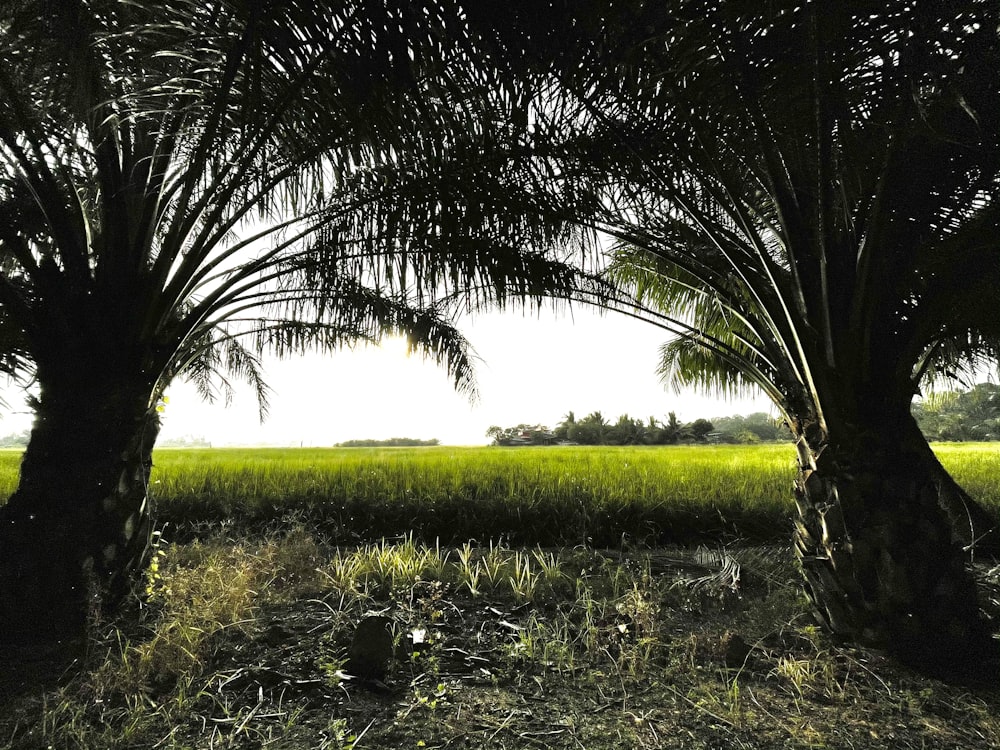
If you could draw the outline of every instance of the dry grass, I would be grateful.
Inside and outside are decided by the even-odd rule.
[[[804,618],[791,559],[784,548],[680,549],[634,553],[577,549],[519,549],[497,544],[444,549],[407,539],[331,549],[298,527],[254,541],[220,536],[192,545],[167,547],[149,581],[149,602],[122,631],[109,631],[60,683],[8,698],[0,713],[0,748],[117,748],[588,748],[1000,747],[997,691],[953,687],[918,676],[874,653],[835,645]],[[371,611],[390,616],[397,645],[385,682],[365,685],[343,678],[342,668],[355,624]]]

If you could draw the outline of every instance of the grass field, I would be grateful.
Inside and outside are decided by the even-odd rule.
[[[615,546],[627,541],[652,544],[743,539],[764,541],[787,538],[792,509],[790,488],[794,473],[794,450],[787,444],[748,446],[478,448],[302,449],[166,449],[157,451],[152,481],[160,519],[169,534],[186,534],[221,522],[254,527],[297,515],[333,538],[360,540],[413,534],[419,539],[447,543],[504,538],[508,543]],[[944,465],[972,495],[990,509],[1000,510],[1000,443],[936,445]],[[17,452],[0,451],[0,495],[6,496],[16,484]]]
[[[111,623],[96,621],[86,645],[56,652],[2,651],[0,683],[0,750],[48,748],[215,750],[245,748],[353,750],[401,748],[598,750],[692,748],[923,748],[1000,747],[1000,694],[995,685],[949,685],[906,669],[883,654],[838,643],[810,623],[788,541],[792,448],[784,446],[741,447],[159,451],[153,478],[160,512],[185,543],[160,543],[145,578],[143,602]],[[1000,507],[1000,445],[939,446],[941,459],[962,483],[995,511]],[[363,683],[345,674],[360,626],[373,612],[388,619],[392,637],[380,681]],[[1000,614],[1000,576],[983,571],[984,603]],[[16,478],[17,452],[0,456],[0,491],[10,491]],[[707,546],[651,547],[627,543],[634,541],[655,543],[693,533]],[[771,542],[761,547],[746,543],[748,529]]]
[[[335,537],[367,539],[411,533],[424,540],[459,543],[468,539],[503,538],[514,544],[590,544],[600,546],[620,545],[622,538],[651,543],[679,541],[683,538],[731,536],[756,524],[758,533],[771,529],[771,519],[788,515],[793,454],[787,446],[767,446],[750,451],[727,448],[447,448],[189,452],[159,452],[153,482],[164,521],[181,526],[195,519],[214,521],[224,516],[258,522],[297,512]]]

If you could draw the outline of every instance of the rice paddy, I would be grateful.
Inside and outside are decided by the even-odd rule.
[[[423,539],[460,543],[471,538],[503,538],[518,544],[567,544],[616,545],[625,537],[655,543],[679,540],[678,536],[734,534],[733,522],[788,515],[793,456],[787,446],[768,446],[750,452],[728,448],[599,448],[595,447],[363,449],[221,451],[217,452],[165,451],[157,454],[153,483],[163,520],[180,526],[231,518],[247,523],[269,521],[290,513],[302,514],[336,537],[376,538],[412,533]]]
[[[169,534],[183,535],[221,522],[251,528],[292,516],[300,517],[337,540],[363,540],[412,534],[423,541],[461,544],[468,540],[503,539],[512,544],[585,544],[604,547],[630,542],[649,544],[788,539],[792,509],[790,485],[795,473],[794,451],[789,443],[750,446],[568,447],[463,447],[287,449],[158,449],[151,481],[159,519]],[[991,509],[1000,510],[1000,443],[935,445],[943,464],[972,496]],[[16,486],[18,452],[0,450],[0,496],[6,496]]]

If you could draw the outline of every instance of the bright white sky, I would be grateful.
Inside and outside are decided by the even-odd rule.
[[[482,361],[478,368],[479,400],[476,404],[454,391],[445,370],[416,355],[407,357],[403,341],[393,340],[379,348],[369,347],[327,356],[311,356],[266,363],[266,374],[273,389],[270,416],[263,425],[259,422],[255,397],[249,388],[241,388],[230,406],[204,404],[190,385],[177,382],[169,391],[160,439],[200,436],[216,446],[233,445],[327,446],[350,439],[435,438],[448,445],[482,445],[489,442],[484,433],[492,425],[543,424],[554,428],[571,409],[580,417],[598,410],[611,422],[623,413],[642,420],[675,411],[681,421],[772,410],[766,398],[727,401],[688,393],[678,396],[660,386],[656,374],[657,350],[667,334],[653,326],[619,316],[601,315],[584,308],[569,313],[546,310],[540,314],[498,313],[475,317],[463,327]],[[0,434],[10,434],[30,427],[30,417],[18,403],[17,394],[8,390],[3,394],[15,413],[6,412],[0,420]]]
[[[491,425],[512,426],[520,423],[556,425],[570,409],[580,417],[598,409],[610,421],[625,413],[643,419],[676,411],[681,421],[769,409],[771,403],[762,397],[754,401],[728,402],[687,394],[681,397],[663,389],[656,376],[657,349],[666,334],[652,326],[618,316],[600,316],[588,310],[575,310],[572,314],[543,311],[540,316],[511,313],[479,316],[463,327],[482,361],[478,365],[479,400],[475,403],[455,391],[444,369],[416,355],[407,357],[403,340],[391,340],[379,348],[366,347],[329,356],[313,356],[267,363],[268,382],[273,386],[270,415],[263,425],[259,423],[255,397],[245,388],[229,407],[204,405],[190,386],[181,383],[170,389],[161,436],[167,438],[188,435],[208,438],[213,444],[264,444],[322,446],[353,439],[403,437],[437,439],[449,445],[481,445],[489,442],[484,433]]]

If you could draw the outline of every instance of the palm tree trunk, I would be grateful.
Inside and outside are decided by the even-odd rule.
[[[141,568],[150,541],[151,511],[147,496],[152,450],[159,427],[156,411],[150,407],[150,388],[143,377],[126,382],[83,383],[80,378],[70,377],[42,384],[33,431],[22,461],[19,488],[0,512],[0,636],[8,640],[73,637],[84,634],[88,625],[117,606],[129,591],[134,573]]]
[[[977,593],[970,567],[971,543],[982,530],[979,511],[939,463],[909,414],[893,423],[849,436],[830,436],[822,446],[799,440],[800,469],[796,485],[798,516],[795,535],[796,548],[806,583],[806,590],[818,618],[835,633],[854,641],[888,649],[905,661],[936,672],[966,671],[984,664],[984,656],[992,652],[989,633],[978,606]]]

